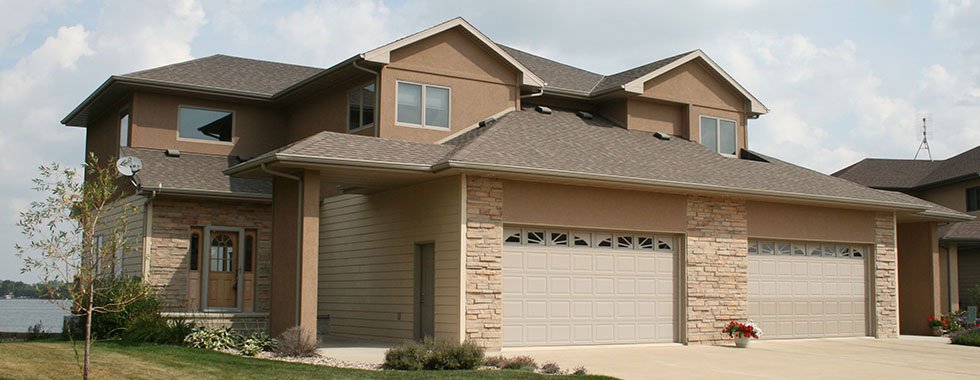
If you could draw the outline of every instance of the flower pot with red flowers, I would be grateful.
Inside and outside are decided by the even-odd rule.
[[[945,317],[938,319],[934,317],[929,317],[927,321],[930,328],[934,336],[942,336],[948,326],[947,322]]]
[[[735,340],[736,347],[742,348],[746,348],[750,339],[757,339],[762,335],[762,331],[757,324],[751,321],[745,322],[730,321],[724,328],[722,332]]]

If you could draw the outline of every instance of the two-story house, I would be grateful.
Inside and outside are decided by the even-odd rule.
[[[918,256],[906,260],[900,256],[899,264],[900,280],[899,286],[901,298],[923,303],[934,304],[944,312],[965,309],[969,306],[978,306],[975,299],[970,299],[968,290],[980,287],[980,222],[975,220],[944,224],[931,234],[899,225],[899,242],[907,241],[924,246],[929,243],[932,256]],[[943,160],[864,159],[831,175],[874,188],[901,192],[974,216],[980,215],[980,146]],[[938,292],[915,286],[924,272],[923,268],[929,269],[941,279],[941,287]],[[902,323],[902,330],[917,331],[923,327],[914,325],[923,318],[923,312],[914,315],[915,310],[902,309],[902,317],[908,324]]]
[[[323,69],[217,55],[110,78],[63,120],[67,125],[87,128],[87,149],[101,156],[135,156],[143,161],[142,190],[119,200],[139,207],[141,219],[129,230],[138,247],[121,254],[120,274],[138,276],[161,289],[172,315],[239,325],[267,325],[272,335],[297,324],[325,334],[394,341],[423,337],[476,341],[488,348],[665,342],[720,343],[720,328],[730,320],[755,319],[772,339],[847,336],[895,337],[898,332],[896,255],[927,255],[925,251],[896,252],[895,226],[919,221],[933,230],[939,222],[970,219],[965,215],[904,194],[875,190],[748,151],[747,124],[769,110],[702,51],[691,51],[611,75],[593,73],[496,43],[459,17]]]

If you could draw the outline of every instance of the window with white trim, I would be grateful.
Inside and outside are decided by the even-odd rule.
[[[348,93],[348,131],[352,131],[358,129],[372,126],[374,124],[375,106],[375,83],[369,83],[353,90]]]
[[[451,96],[450,88],[438,86],[418,84],[398,81],[397,85],[396,104],[396,121],[400,124],[427,127],[450,128],[450,118]]]
[[[726,155],[735,155],[737,152],[737,123],[733,120],[704,116],[700,116],[700,129],[701,143],[713,151]]]

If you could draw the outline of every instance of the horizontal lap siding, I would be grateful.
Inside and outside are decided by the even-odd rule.
[[[435,242],[436,252],[435,316],[436,338],[455,339],[459,333],[460,182],[458,178],[449,178],[370,195],[343,195],[325,199],[321,206],[318,313],[321,317],[329,315],[330,334],[389,340],[412,339],[414,334],[414,259],[416,243]]]
[[[121,263],[117,262],[116,265],[122,265],[122,275],[129,277],[140,277],[142,273],[145,211],[145,197],[133,195],[116,201],[105,213],[102,217],[103,221],[96,230],[96,236],[104,236],[105,241],[109,242],[113,229],[117,227],[124,228],[123,245],[124,251]],[[119,220],[125,217],[125,226],[118,226]]]

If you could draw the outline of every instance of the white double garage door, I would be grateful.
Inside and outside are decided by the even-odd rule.
[[[504,347],[652,343],[677,342],[677,236],[666,234],[621,233],[514,227],[505,229],[502,264],[503,276],[503,343]],[[865,335],[865,246],[837,244],[819,244],[820,254],[793,252],[797,248],[806,250],[807,244],[752,240],[749,253],[749,317],[761,325],[767,338],[793,338]]]

